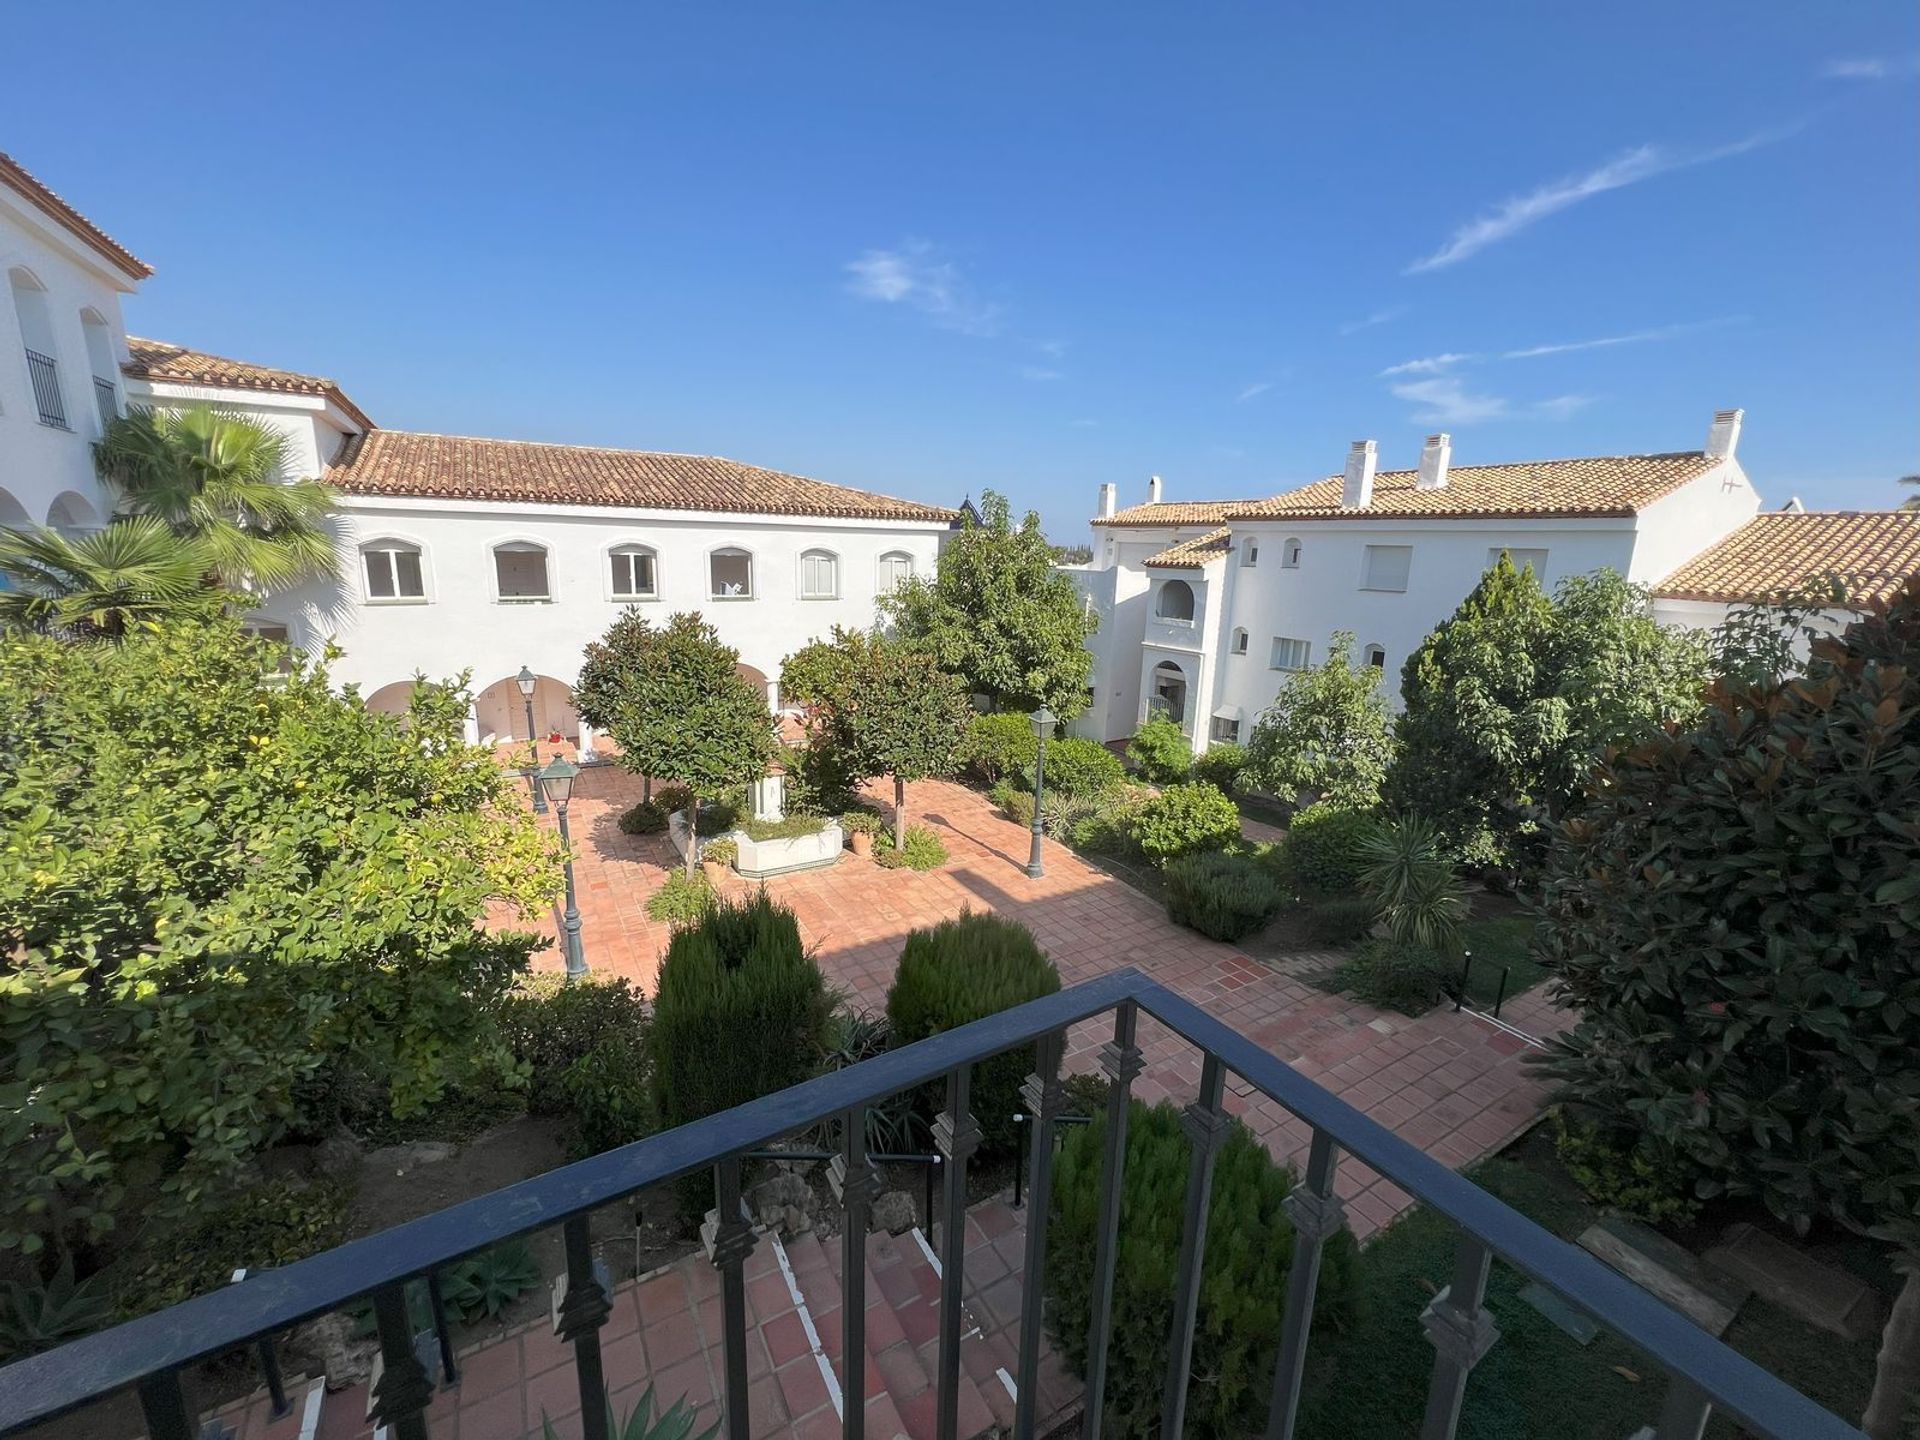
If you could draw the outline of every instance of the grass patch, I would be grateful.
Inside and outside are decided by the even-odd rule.
[[[1461,929],[1462,944],[1473,957],[1467,988],[1470,1002],[1480,1008],[1491,1008],[1500,990],[1503,971],[1511,967],[1504,992],[1509,999],[1546,979],[1548,972],[1530,953],[1530,940],[1537,922],[1526,916],[1509,916],[1468,921]],[[1448,979],[1457,982],[1458,971]]]

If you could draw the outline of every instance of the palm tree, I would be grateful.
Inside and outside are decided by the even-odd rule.
[[[0,530],[0,624],[76,635],[118,637],[131,625],[188,609],[220,604],[222,592],[206,587],[210,556],[197,541],[176,536],[157,516],[134,516],[118,520],[99,530],[71,537],[47,527]]]
[[[1903,510],[1920,510],[1920,495],[1916,495],[1903,501],[1900,507]],[[1920,474],[1911,474],[1901,477],[1900,483],[1909,486],[1920,487]]]
[[[112,423],[96,448],[96,464],[103,478],[121,492],[125,511],[159,517],[178,535],[195,539],[208,559],[210,577],[229,588],[272,589],[336,573],[334,540],[323,522],[332,509],[333,491],[316,479],[288,479],[288,436],[249,416],[206,406],[174,411],[138,409]]]

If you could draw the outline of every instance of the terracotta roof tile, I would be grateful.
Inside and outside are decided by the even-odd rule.
[[[743,513],[906,520],[950,524],[957,511],[886,496],[716,457],[403,432],[375,429],[349,440],[323,479],[347,494],[700,510]]]
[[[196,385],[310,395],[328,398],[361,425],[371,428],[373,423],[346,395],[339,385],[331,379],[239,361],[166,342],[131,336],[127,337],[131,359],[121,367],[128,376]]]
[[[1198,568],[1229,553],[1231,549],[1231,528],[1223,527],[1179,543],[1148,558],[1141,563],[1148,567],[1177,568]]]
[[[1831,512],[1769,512],[1757,516],[1655,585],[1652,592],[1660,598],[1734,603],[1757,600],[1833,574],[1846,583],[1850,597],[1864,603],[1886,602],[1913,575],[1920,572],[1920,511],[1839,511]]]
[[[1228,519],[1230,515],[1258,503],[1258,500],[1228,500],[1148,503],[1120,509],[1113,517],[1093,519],[1092,525],[1133,526],[1175,526],[1201,524],[1217,525]]]
[[[1724,462],[1697,451],[1452,467],[1444,488],[1417,490],[1415,469],[1376,472],[1370,503],[1362,509],[1341,506],[1343,477],[1334,475],[1264,501],[1235,509],[1226,519],[1507,518],[1605,516],[1628,516]]]
[[[131,279],[140,280],[152,275],[154,269],[129,251],[4,152],[0,152],[0,183],[4,183],[112,263]]]

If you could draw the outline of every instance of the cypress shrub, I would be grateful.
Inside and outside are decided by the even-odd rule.
[[[1203,1440],[1237,1440],[1262,1433],[1270,1394],[1296,1234],[1281,1208],[1294,1180],[1237,1121],[1217,1157],[1208,1222],[1185,1433]],[[1108,1436],[1152,1438],[1160,1434],[1161,1396],[1169,1363],[1170,1304],[1181,1250],[1185,1194],[1191,1153],[1176,1107],[1166,1101],[1150,1108],[1135,1100],[1130,1109],[1106,1391]],[[1105,1127],[1098,1125],[1069,1127],[1055,1164],[1045,1287],[1047,1329],[1070,1367],[1085,1375]],[[1351,1319],[1355,1298],[1355,1245],[1345,1230],[1325,1243],[1316,1299],[1315,1328]]]
[[[1216,940],[1233,941],[1262,928],[1280,908],[1284,897],[1276,880],[1267,868],[1251,857],[1221,852],[1205,852],[1169,860],[1164,867],[1167,912],[1171,920]]]
[[[1059,972],[1025,927],[989,912],[963,911],[959,917],[909,934],[887,1000],[887,1015],[897,1044],[908,1044],[1060,990]],[[1018,1091],[1035,1064],[1031,1047],[1022,1047],[974,1065],[969,1107],[981,1127],[984,1149],[1006,1152],[1017,1147],[1018,1128],[1011,1117],[1022,1108]],[[933,1109],[944,1103],[944,1085],[929,1086],[922,1102]]]
[[[1296,880],[1303,886],[1330,895],[1348,894],[1357,890],[1368,863],[1365,850],[1367,840],[1377,832],[1378,824],[1369,812],[1321,801],[1296,812],[1287,831],[1288,857]]]

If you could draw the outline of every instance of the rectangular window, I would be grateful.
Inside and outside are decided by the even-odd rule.
[[[837,597],[837,562],[835,557],[829,554],[809,552],[801,556],[801,598],[820,599],[830,599]]]
[[[1392,546],[1370,545],[1365,547],[1362,589],[1374,591],[1403,592],[1407,591],[1412,550],[1411,546]]]
[[[746,551],[724,550],[715,552],[710,556],[710,595],[715,598],[750,598],[752,593],[752,558]]]
[[[1517,571],[1531,567],[1537,579],[1543,576],[1549,551],[1545,548],[1520,548],[1495,546],[1488,549],[1487,564],[1489,568],[1497,564],[1502,552],[1508,555],[1512,566]]]
[[[502,601],[522,601],[545,600],[549,598],[546,551],[536,546],[515,547],[501,546],[494,550],[498,596]]]
[[[374,600],[411,599],[425,598],[420,552],[411,549],[378,548],[366,550],[363,555],[368,597]]]
[[[1310,662],[1310,643],[1303,639],[1273,637],[1270,656],[1270,668],[1278,670],[1302,670],[1307,668]]]
[[[624,597],[646,597],[655,595],[654,557],[651,553],[639,551],[615,551],[611,557],[613,594]]]
[[[1210,726],[1210,738],[1213,742],[1230,743],[1238,743],[1240,735],[1240,721],[1236,718],[1213,716]]]

